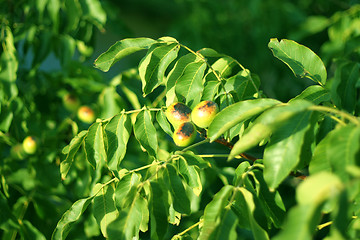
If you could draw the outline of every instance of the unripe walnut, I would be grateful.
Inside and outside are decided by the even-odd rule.
[[[170,123],[176,128],[182,123],[191,121],[190,114],[191,114],[191,110],[189,107],[182,103],[178,102],[171,104],[167,109],[165,114]]]
[[[181,147],[185,147],[189,145],[195,140],[196,136],[196,129],[195,125],[191,122],[184,122],[178,126],[174,132],[173,137],[173,139],[176,145]]]
[[[81,106],[78,110],[77,115],[80,120],[84,122],[89,124],[94,122],[96,117],[95,118],[95,113],[93,109],[87,106]]]
[[[27,136],[23,141],[22,146],[24,151],[28,154],[33,154],[35,153],[37,149],[37,144],[38,146],[36,138],[32,136]]]
[[[209,101],[203,101],[198,104],[195,107],[192,111],[191,116],[192,121],[199,127],[204,128],[208,127],[211,123],[219,111],[219,107],[218,106],[215,102]]]

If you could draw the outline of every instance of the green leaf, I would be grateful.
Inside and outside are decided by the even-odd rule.
[[[250,192],[246,189],[242,187],[238,189],[238,190],[244,199],[246,203],[246,207],[248,215],[249,224],[253,235],[255,240],[262,240],[269,239],[269,237],[266,231],[261,227],[257,221],[254,216],[255,215],[255,211],[256,205],[255,207],[254,197],[251,192]],[[240,222],[243,219],[239,219]]]
[[[9,206],[6,197],[2,194],[4,193],[0,192],[0,206],[1,210],[0,219],[0,229],[5,230],[11,230],[15,228],[16,229],[20,228],[20,226],[17,220],[16,215],[15,217]]]
[[[312,112],[309,111],[305,112],[301,112],[284,123],[276,129],[276,132],[272,134],[269,144],[265,148],[263,159],[264,165],[264,177],[270,189],[274,189],[293,171],[300,161],[302,152],[301,152],[304,142],[304,137],[310,127],[309,120]]]
[[[21,235],[23,239],[43,240],[46,240],[45,236],[34,226],[33,227],[32,223],[27,220],[23,220],[25,221],[22,221],[22,225],[20,231],[20,235]]]
[[[65,179],[73,163],[75,155],[84,141],[85,138],[88,133],[88,131],[87,130],[83,130],[77,135],[73,138],[68,146],[64,148],[63,153],[67,155],[65,160],[61,162],[60,167],[61,178],[64,179]]]
[[[346,181],[350,180],[350,177],[346,170],[348,166],[360,164],[358,158],[360,151],[360,127],[353,125],[348,125],[343,127],[337,128],[332,131],[316,146],[313,157],[310,163],[309,168],[310,173],[313,174],[324,171],[332,170],[342,181]]]
[[[107,231],[109,239],[114,239],[125,240],[129,239],[138,238],[139,234],[140,227],[143,221],[143,209],[148,208],[146,199],[145,199],[138,193],[131,199],[130,204],[127,208],[122,209],[120,213],[118,218],[107,226]]]
[[[151,215],[150,229],[151,231],[151,239],[159,239],[159,240],[163,239],[167,231],[168,227],[169,204],[168,203],[168,193],[163,190],[158,182],[150,181],[151,193],[151,197],[149,203]],[[161,201],[158,200],[161,199]]]
[[[296,76],[301,78],[306,77],[317,83],[321,85],[325,85],[327,78],[327,74],[325,66],[321,60],[313,51],[306,47],[291,40],[284,39],[279,42],[278,39],[271,39],[268,46],[273,53],[275,57],[279,59],[285,63],[293,72]]]
[[[84,10],[84,15],[92,20],[93,23],[100,29],[102,29],[106,22],[106,18],[107,18],[105,10],[102,8],[101,3],[99,0],[85,0],[86,4],[83,4],[87,7]]]
[[[304,240],[313,239],[313,234],[315,231],[317,226],[320,221],[321,214],[321,210],[318,206],[310,205],[311,206],[305,205],[298,205],[290,209],[281,232],[271,239],[278,240],[290,240],[288,239],[297,240]]]
[[[56,227],[52,235],[51,239],[56,240],[60,240],[65,239],[74,223],[79,220],[83,213],[91,202],[94,197],[95,196],[92,196],[87,198],[78,200],[72,205],[70,209],[65,212],[59,222],[58,222]]]
[[[6,105],[4,105],[0,104],[0,131],[4,132],[8,132],[13,120],[14,116],[14,115],[12,111],[10,106]]]
[[[269,108],[281,103],[277,100],[273,99],[257,99],[255,100],[249,100],[243,101],[233,104],[226,108],[220,111],[216,116],[210,125],[208,131],[208,136],[211,142],[215,140],[228,130],[237,124],[254,116],[264,111]]]
[[[121,178],[116,187],[115,192],[115,200],[117,208],[121,209],[125,206],[126,206],[128,198],[132,199],[133,196],[136,195],[138,186],[139,185],[141,181],[141,177],[140,175],[136,173],[132,173],[127,175],[122,178]]]
[[[175,89],[176,94],[178,97],[178,99],[184,99],[186,105],[190,106],[190,108],[194,107],[195,105],[199,103],[201,98],[201,94],[203,90],[203,85],[202,81],[206,67],[206,63],[202,61],[194,62],[187,65],[182,76],[178,80]]]
[[[165,183],[167,186],[169,190],[172,197],[174,209],[178,212],[189,215],[191,213],[190,202],[181,179],[178,174],[175,168],[172,164],[167,164],[165,169],[164,170],[163,174]]]
[[[263,113],[256,119],[254,123],[250,128],[235,144],[229,155],[229,159],[233,158],[237,155],[259,144],[263,140],[267,138],[274,132],[282,125],[290,119],[299,113],[306,110],[311,104],[310,102],[303,100],[298,100],[286,105],[280,105],[268,110]]]
[[[331,97],[330,92],[326,89],[321,86],[317,85],[314,85],[307,87],[305,90],[294,98],[289,101],[289,102],[293,102],[291,101],[302,99],[310,101],[316,105],[317,105],[323,102],[330,101]]]
[[[274,225],[275,227],[279,228],[282,226],[284,218],[285,218],[286,210],[282,199],[278,191],[270,191],[270,190],[267,184],[264,179],[263,172],[257,169],[253,171],[254,173],[254,177],[255,177],[258,184],[256,187],[257,195],[265,215],[269,218]]]
[[[203,159],[203,158],[195,154],[191,151],[185,151],[187,152],[180,151],[175,152],[176,155],[179,155],[185,159],[188,165],[195,165],[202,169],[203,168],[211,167],[211,164]]]
[[[114,116],[106,126],[105,131],[107,137],[108,145],[107,153],[108,159],[108,166],[110,170],[119,170],[119,166],[122,160],[125,156],[127,148],[127,144],[132,130],[132,126],[131,119],[125,114],[121,114]]]
[[[107,186],[101,188],[99,192],[95,197],[93,201],[93,213],[96,220],[99,226],[104,237],[107,238],[107,234],[106,229],[108,225],[118,217],[118,212],[115,206],[114,195],[114,189],[111,185],[107,185]],[[101,184],[97,184],[101,187],[103,185]]]
[[[86,157],[89,162],[94,169],[101,163],[105,162],[107,158],[105,150],[104,139],[103,129],[102,124],[101,122],[97,122],[93,124],[92,124],[89,129],[86,137],[85,138],[85,149]]]
[[[306,180],[301,183],[298,187],[296,191],[296,199],[299,205],[319,205],[325,201],[333,198],[337,196],[341,192],[343,188],[343,184],[339,177],[331,173],[327,172],[319,172],[306,178]]]
[[[18,89],[15,82],[17,78],[18,62],[16,55],[17,55],[16,48],[15,48],[13,35],[10,28],[11,27],[4,27],[3,35],[5,35],[4,39],[2,42],[2,52],[0,58],[0,101],[3,103],[9,100],[10,101],[18,95]]]
[[[221,219],[222,216],[225,211],[230,211],[227,206],[228,204],[228,200],[234,189],[233,186],[229,185],[225,185],[220,191],[215,194],[211,202],[206,205],[204,212],[203,220],[203,224],[202,228],[200,232],[199,240],[214,239],[215,239],[215,236],[213,235],[216,231],[219,226]]]
[[[254,96],[258,91],[259,85],[260,87],[260,81],[259,77],[253,74],[251,74],[248,70],[244,70],[226,80],[225,86],[226,92],[232,92],[236,94],[239,100],[244,100],[253,98]]]
[[[97,68],[105,72],[107,72],[110,68],[112,66],[117,62],[123,58],[131,54],[141,50],[149,48],[152,44],[156,43],[156,41],[152,39],[148,38],[130,38],[128,39],[124,39],[120,41],[117,42],[109,48],[106,52],[102,54],[96,59],[94,63],[96,68]]]
[[[168,106],[173,103],[178,101],[177,100],[175,93],[175,88],[177,83],[180,78],[184,73],[185,70],[188,65],[198,59],[199,58],[195,55],[191,53],[190,53],[183,56],[177,61],[172,69],[168,75],[166,83],[166,105]]]
[[[157,86],[163,82],[165,73],[166,70],[173,60],[176,59],[180,46],[178,43],[173,43],[169,44],[164,44],[155,47],[149,50],[147,54],[141,61],[139,65],[139,75],[141,79],[142,83],[142,87],[143,95],[145,96],[152,92]]]
[[[179,173],[185,181],[189,187],[191,187],[195,195],[199,197],[202,190],[202,185],[199,173],[199,168],[196,168],[196,166],[189,166],[185,160],[181,158],[178,161],[178,167]]]
[[[149,155],[154,157],[157,155],[158,143],[156,130],[152,122],[151,116],[151,112],[147,110],[142,111],[137,114],[136,119],[134,126],[134,133],[136,138],[139,142],[143,148],[145,148]]]
[[[156,115],[156,119],[161,128],[163,129],[165,133],[166,133],[170,136],[174,135],[173,134],[173,132],[169,123],[165,114],[163,110],[159,110]]]
[[[344,109],[350,113],[354,111],[357,100],[357,90],[356,85],[360,76],[360,67],[359,63],[351,62],[345,62],[336,69],[334,78],[332,84],[331,91],[331,95],[333,100],[336,105],[342,109]]]

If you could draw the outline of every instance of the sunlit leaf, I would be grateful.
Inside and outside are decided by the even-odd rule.
[[[359,164],[358,157],[360,150],[360,127],[353,125],[347,125],[347,126],[338,128],[332,131],[316,146],[313,157],[310,163],[309,169],[311,174],[317,173],[323,171],[332,171],[338,175],[343,181],[349,180],[349,176],[346,170],[347,166]]]
[[[85,138],[85,149],[86,157],[89,162],[93,168],[97,167],[99,163],[102,163],[106,161],[106,155],[104,142],[104,138],[103,127],[101,122],[97,122],[91,125]]]
[[[326,89],[321,86],[317,85],[313,85],[306,88],[306,89],[294,98],[289,101],[290,102],[296,100],[302,99],[310,101],[317,105],[323,102],[329,101],[331,99],[330,92]]]
[[[141,145],[141,146],[145,148],[150,156],[156,156],[158,147],[158,143],[156,130],[152,122],[151,115],[150,111],[146,110],[141,111],[137,114],[136,119],[134,127],[134,132],[135,136]]]
[[[186,104],[191,107],[199,103],[201,98],[201,94],[203,90],[203,85],[202,81],[206,67],[206,63],[202,61],[197,61],[199,62],[194,62],[187,65],[182,76],[178,80],[175,89],[176,95],[180,97],[180,99],[184,99]]]
[[[293,72],[296,76],[301,78],[306,77],[317,83],[321,85],[325,85],[327,78],[327,74],[325,66],[321,60],[313,51],[306,47],[291,40],[284,39],[279,42],[276,38],[270,40],[268,46],[275,56],[286,64]]]
[[[197,168],[194,166],[189,166],[185,160],[183,159],[179,159],[178,162],[178,167],[179,173],[183,178],[187,184],[187,185],[191,187],[193,191],[196,196],[199,196],[202,190],[202,185],[199,173],[199,168]]]
[[[182,152],[184,151],[178,151],[174,154],[177,154],[183,157],[186,161],[188,165],[195,165],[201,168],[211,167],[211,164],[203,159],[203,158],[197,155],[190,151]]]
[[[273,99],[258,99],[252,100],[242,101],[234,104],[220,111],[216,116],[210,125],[208,131],[208,136],[212,142],[215,140],[222,134],[237,124],[254,116],[258,114],[275,105],[281,103],[277,100]]]
[[[167,78],[166,85],[166,105],[168,106],[173,103],[177,101],[177,99],[175,93],[175,88],[178,81],[181,76],[183,75],[186,68],[189,64],[195,61],[195,60],[199,58],[195,55],[191,53],[188,54],[183,56],[175,63],[175,64],[173,68],[170,72]]]
[[[287,218],[283,226],[283,230],[278,234],[271,239],[278,240],[286,240],[290,239],[295,240],[304,240],[313,239],[313,233],[315,232],[317,224],[320,222],[321,212],[318,206],[310,205],[311,206],[305,205],[297,205],[291,209],[288,213]]]
[[[143,95],[145,96],[152,92],[157,86],[163,82],[165,73],[166,70],[171,63],[177,56],[180,47],[178,43],[172,43],[170,44],[162,45],[154,47],[154,48],[149,50],[147,54],[141,61],[139,65],[139,75],[141,79],[142,85]]]
[[[229,159],[231,159],[237,155],[259,144],[263,140],[267,138],[274,132],[283,124],[293,117],[301,112],[306,110],[311,104],[310,102],[303,100],[298,100],[286,105],[281,105],[273,108],[266,111],[257,118],[254,123],[250,128],[235,144],[229,155]]]
[[[285,122],[277,128],[275,133],[273,133],[270,140],[265,149],[263,158],[265,168],[264,171],[264,177],[271,190],[275,189],[289,174],[298,164],[300,160],[302,152],[301,153],[305,135],[310,126],[309,121],[312,112],[303,112],[295,116],[290,120]]]
[[[254,239],[260,239],[262,240],[269,239],[269,237],[266,231],[261,227],[257,221],[254,216],[255,215],[255,211],[256,205],[255,207],[254,197],[251,192],[250,192],[246,189],[242,187],[238,189],[239,192],[245,200],[248,217],[250,228],[251,228]],[[239,219],[240,222],[243,219]]]
[[[119,114],[112,118],[106,126],[105,131],[107,137],[108,145],[107,153],[108,159],[108,165],[111,170],[118,170],[120,164],[126,153],[127,145],[132,129],[131,119],[125,114]]]
[[[127,56],[138,51],[149,48],[150,46],[156,42],[155,40],[148,38],[130,38],[128,39],[124,39],[120,41],[117,42],[113,45],[105,52],[98,57],[95,61],[95,67],[105,72],[107,72],[110,68],[113,65],[118,61]]]
[[[126,208],[122,209],[119,214],[119,217],[108,225],[107,228],[108,237],[111,239],[115,239],[124,240],[136,238],[139,236],[140,225],[142,224],[143,218],[143,208],[148,208],[147,202],[140,194],[136,194],[130,201],[130,205]]]
[[[164,131],[166,133],[170,136],[174,135],[173,134],[173,132],[169,123],[165,114],[163,110],[159,110],[161,111],[158,111],[156,115],[156,119],[160,126]]]
[[[233,191],[233,186],[229,185],[225,185],[219,192],[217,192],[210,203],[206,205],[204,212],[203,220],[203,224],[202,228],[200,232],[199,240],[211,239],[215,239],[214,234],[221,221],[221,218],[224,212],[225,211],[229,211],[229,209],[225,208],[228,204],[228,200],[230,196]]]
[[[106,186],[101,188],[99,192],[95,197],[93,201],[93,213],[104,237],[107,237],[107,234],[106,229],[109,224],[117,218],[118,214],[118,212],[115,206],[114,195],[114,190],[112,186]]]
[[[56,227],[52,235],[51,239],[56,240],[61,240],[66,238],[71,229],[72,225],[74,225],[76,221],[78,221],[91,202],[94,197],[95,196],[92,196],[87,198],[81,199],[77,201],[72,205],[70,209],[65,212],[59,222],[58,222]]]
[[[167,164],[165,169],[164,170],[164,180],[169,190],[172,197],[174,209],[178,212],[186,214],[190,214],[191,213],[190,202],[181,179],[178,174],[175,168],[172,164]]]
[[[336,197],[343,188],[343,184],[340,179],[335,175],[331,173],[327,172],[320,172],[318,173],[307,177],[305,181],[300,184],[296,191],[296,196],[297,202],[301,205],[316,204],[318,205],[326,200],[331,198]]]
[[[160,239],[158,240],[164,239],[164,237],[167,231],[168,227],[168,219],[169,211],[168,196],[167,191],[165,192],[161,187],[159,183],[154,181],[150,181],[151,191],[152,189],[151,194],[150,202],[149,206],[151,214],[153,220],[150,222],[151,226],[150,231],[151,229],[151,238],[154,239]],[[163,199],[160,202],[159,199]]]

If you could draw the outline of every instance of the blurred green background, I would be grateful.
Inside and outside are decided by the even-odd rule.
[[[323,59],[322,45],[329,40],[326,26],[330,17],[337,12],[346,10],[360,1],[356,0],[343,1],[339,0],[304,0],[300,1],[288,0],[254,0],[250,1],[238,0],[171,0],[167,1],[161,0],[124,0],[120,1],[110,0],[104,2],[105,8],[108,15],[108,21],[104,33],[99,34],[95,53],[101,53],[117,40],[129,37],[147,37],[158,38],[164,36],[171,36],[194,50],[207,47],[234,57],[247,68],[261,77],[262,89],[267,96],[286,101],[300,93],[307,85],[311,84],[310,80],[297,79],[285,65],[273,57],[267,46],[270,38],[285,38],[294,40],[310,48]],[[134,66],[139,59],[135,59],[133,63],[123,61],[117,65],[119,70]],[[314,20],[309,22],[309,17]]]

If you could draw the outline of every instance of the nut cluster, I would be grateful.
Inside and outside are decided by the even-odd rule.
[[[173,139],[176,145],[182,147],[188,146],[190,144],[195,140],[196,136],[196,129],[195,125],[201,128],[207,128],[211,123],[219,111],[218,105],[212,101],[202,101],[193,108],[195,109],[192,110],[184,104],[179,102],[174,103],[169,106],[166,111],[166,116],[169,121],[175,129],[173,136]]]

